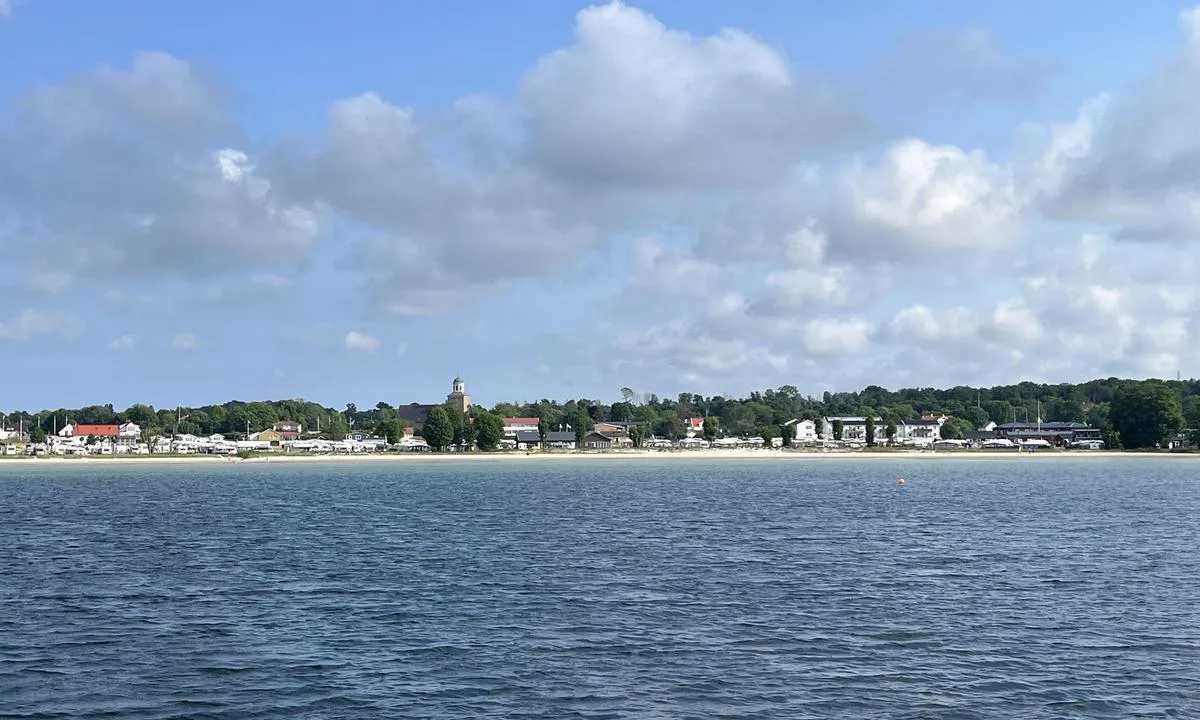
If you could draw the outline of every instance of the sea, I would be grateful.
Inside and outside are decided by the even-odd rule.
[[[98,461],[42,466],[0,464],[0,718],[550,718],[1200,718],[1200,461],[1167,458],[1041,459],[1022,460],[451,461],[141,465]]]

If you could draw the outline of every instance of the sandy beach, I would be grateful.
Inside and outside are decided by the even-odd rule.
[[[172,465],[215,464],[231,465],[273,463],[415,463],[438,462],[505,462],[706,461],[777,461],[800,462],[879,460],[908,461],[964,461],[1039,462],[1063,460],[1140,459],[1151,458],[1181,460],[1200,458],[1200,454],[1156,452],[1076,451],[1043,451],[1032,453],[977,451],[859,451],[851,450],[829,451],[738,449],[665,451],[650,450],[534,452],[506,451],[487,453],[441,453],[343,454],[284,454],[247,458],[210,455],[157,456],[85,456],[0,457],[0,466],[105,465]]]

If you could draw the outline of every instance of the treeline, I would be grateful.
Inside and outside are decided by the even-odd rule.
[[[912,388],[891,391],[874,385],[857,392],[826,393],[820,398],[803,395],[790,384],[739,398],[682,393],[672,399],[650,395],[635,403],[633,393],[623,388],[624,400],[610,403],[584,398],[561,402],[544,399],[533,403],[498,403],[490,413],[500,417],[538,417],[543,430],[578,429],[603,421],[641,421],[653,435],[674,439],[684,436],[686,418],[711,417],[724,435],[777,435],[786,421],[844,415],[880,415],[885,424],[896,424],[931,414],[951,415],[942,432],[949,438],[993,422],[1030,421],[1044,421],[1083,422],[1101,429],[1109,447],[1151,447],[1187,428],[1200,428],[1200,381],[1127,380],[1110,378],[1078,384],[1038,384],[1029,382],[988,388],[956,387],[948,389]],[[5,425],[50,432],[68,422],[91,424],[137,423],[146,435],[187,433],[201,435],[216,433],[235,438],[266,429],[279,420],[292,420],[335,441],[355,429],[395,437],[407,426],[388,402],[381,402],[364,410],[351,403],[341,410],[302,400],[285,400],[160,409],[138,403],[120,411],[110,405],[8,412]],[[469,439],[472,423],[458,413],[449,412],[451,442]],[[494,423],[488,418],[489,440]],[[473,416],[486,409],[472,408]]]

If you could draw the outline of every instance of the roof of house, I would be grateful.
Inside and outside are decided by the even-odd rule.
[[[430,410],[435,406],[430,404],[429,405],[413,403],[412,404],[400,406],[395,409],[397,417],[414,424],[423,424],[427,418]]]
[[[276,426],[281,425],[299,425],[298,421],[288,420],[281,420],[277,421],[272,425]]]
[[[114,424],[78,424],[72,426],[72,431],[73,435],[119,436],[119,426]]]
[[[516,417],[512,418],[502,418],[504,425],[537,425],[539,422],[539,418],[535,417]]]
[[[1004,423],[997,426],[998,429],[1005,430],[1015,430],[1038,429],[1071,430],[1093,429],[1085,423],[1053,421],[1040,423],[1032,422],[1018,422]]]
[[[575,433],[572,431],[549,431],[546,436],[546,442],[550,443],[561,442],[575,442]],[[517,432],[516,437],[517,442],[528,443],[537,443],[542,441],[538,431],[526,430]]]

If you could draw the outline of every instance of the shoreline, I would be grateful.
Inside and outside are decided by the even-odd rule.
[[[177,465],[214,464],[229,465],[285,463],[331,464],[342,463],[513,462],[598,461],[768,461],[805,462],[872,460],[991,461],[1031,461],[1126,459],[1150,458],[1165,459],[1200,458],[1200,453],[1100,451],[1043,451],[1032,453],[972,451],[929,451],[913,450],[891,451],[807,451],[730,449],[723,450],[666,451],[638,450],[560,452],[424,453],[362,454],[282,454],[242,458],[221,455],[79,456],[0,456],[0,466],[105,465]]]

